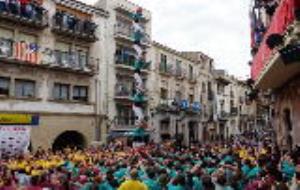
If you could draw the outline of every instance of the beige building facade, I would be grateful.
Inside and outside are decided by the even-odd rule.
[[[153,67],[152,75],[151,100],[151,125],[155,130],[154,141],[159,142],[171,139],[175,139],[184,145],[188,145],[202,141],[205,132],[202,127],[209,124],[209,93],[211,93],[212,88],[211,80],[212,76],[210,72],[213,66],[213,60],[200,52],[180,52],[157,42],[153,42],[152,53]]]
[[[75,1],[59,1],[45,0],[35,9],[36,15],[28,15],[9,12],[1,12],[0,27],[0,62],[1,66],[0,75],[0,94],[1,98],[0,109],[2,115],[17,118],[21,115],[37,115],[39,122],[37,126],[31,128],[31,149],[37,149],[37,147],[58,149],[65,145],[76,145],[84,147],[92,142],[100,139],[100,124],[102,117],[97,105],[99,101],[99,69],[100,61],[104,55],[102,41],[104,37],[104,28],[108,13],[102,9],[97,9],[91,6]]]
[[[103,77],[102,82],[101,95],[102,99],[101,108],[106,116],[102,126],[103,139],[107,139],[121,137],[135,129],[135,124],[136,116],[135,116],[132,108],[133,104],[134,76],[134,64],[136,60],[135,56],[137,53],[135,48],[133,27],[134,21],[133,15],[140,7],[137,5],[126,0],[99,0],[95,6],[109,11],[110,16],[105,29],[106,33],[105,44],[106,42],[106,56],[105,61],[101,64],[102,70],[100,70]],[[142,21],[142,27],[145,32],[145,36],[142,40],[142,45],[143,53],[145,57],[145,61],[149,63],[148,66],[141,70],[142,79],[145,84],[145,88],[149,89],[149,79],[152,68],[150,53],[151,45],[151,13],[147,10],[142,8],[142,12],[143,16]],[[147,90],[145,94],[147,101],[144,106],[144,113],[148,118],[149,112],[149,95]]]
[[[239,135],[252,130],[255,124],[256,116],[257,116],[256,103],[247,101],[247,94],[250,88],[245,81],[238,80],[232,76],[230,76],[223,70],[215,70],[214,73],[215,82],[214,83],[214,120],[216,124],[215,133],[215,140],[225,140],[236,135]]]

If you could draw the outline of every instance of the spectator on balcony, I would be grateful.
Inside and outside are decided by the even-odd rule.
[[[62,22],[63,16],[62,12],[59,11],[58,10],[54,16],[54,23],[56,27],[61,27],[63,23]]]
[[[254,38],[256,47],[257,45],[258,47],[261,42],[262,42],[265,31],[265,28],[262,22],[260,21],[258,21],[258,23],[255,28],[255,33]]]
[[[75,27],[77,22],[78,22],[78,18],[77,20],[76,16],[72,15],[68,15],[68,22],[67,20],[68,24],[68,27],[66,27],[70,30],[75,31]]]
[[[34,0],[32,1],[33,11],[33,17],[39,20],[40,21],[44,20],[43,19],[43,15],[45,11],[45,9],[41,6],[40,5],[36,0]]]
[[[87,18],[89,19],[83,21],[83,29],[84,33],[87,33],[89,35],[94,35],[94,33],[97,27],[97,25],[91,21],[91,18]]]
[[[20,15],[20,2],[17,0],[8,0],[9,2],[8,1],[8,6],[10,13],[17,15]]]
[[[29,3],[31,2],[28,0],[19,0],[20,4],[20,6],[21,16],[24,17],[30,18],[29,14],[32,12],[32,7]]]
[[[7,0],[0,0],[0,12],[6,12],[7,10]]]
[[[64,29],[69,29],[69,15],[64,11],[62,11],[61,14],[62,17],[60,18],[62,19],[61,22],[57,22],[60,23],[61,23],[61,27]]]

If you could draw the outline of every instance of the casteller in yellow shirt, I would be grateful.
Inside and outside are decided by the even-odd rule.
[[[143,183],[138,180],[137,181],[138,173],[137,169],[132,169],[130,172],[131,179],[129,179],[122,183],[118,189],[119,190],[148,190],[147,186]]]
[[[120,190],[148,190],[147,186],[143,183],[137,180],[135,180],[129,179],[131,180],[127,180],[121,184],[121,186],[117,189]]]

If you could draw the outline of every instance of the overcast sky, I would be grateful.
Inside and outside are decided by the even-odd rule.
[[[248,13],[249,5],[250,0],[130,0],[144,7],[152,12],[152,24],[153,39],[163,44],[167,45],[180,51],[201,51],[206,54],[215,59],[216,67],[227,70],[229,74],[244,78],[249,75],[249,67],[247,63],[250,59],[250,51],[249,46],[250,37]],[[94,3],[96,0],[81,0],[88,3]]]

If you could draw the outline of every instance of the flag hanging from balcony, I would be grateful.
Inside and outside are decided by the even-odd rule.
[[[15,43],[15,58],[18,60],[25,61],[36,64],[38,63],[38,45],[35,43],[27,43],[23,41],[20,41]]]

